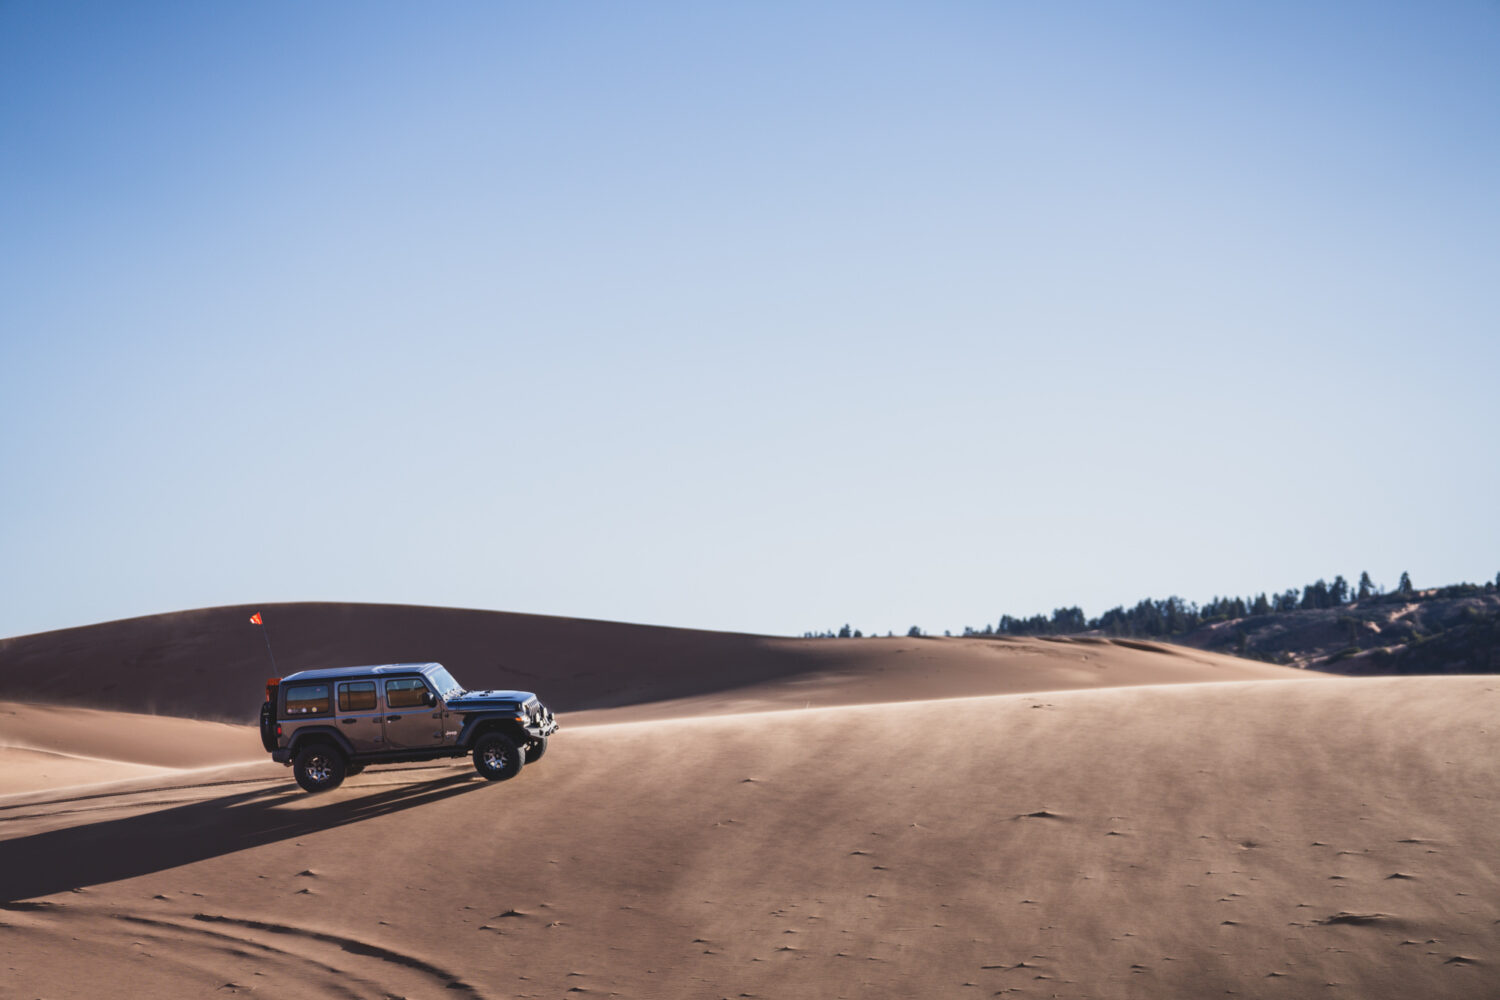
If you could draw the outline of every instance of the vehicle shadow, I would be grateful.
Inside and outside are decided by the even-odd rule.
[[[131,816],[82,824],[0,841],[0,908],[18,901],[144,875],[421,806],[491,785],[476,774],[460,774],[432,781],[388,787],[353,797],[342,796],[317,804],[305,803],[306,793],[287,785],[217,796]]]

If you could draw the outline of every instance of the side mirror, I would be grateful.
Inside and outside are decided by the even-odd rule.
[[[434,693],[430,691],[426,691],[423,696],[423,700],[424,704],[430,707],[436,705],[437,699]]]

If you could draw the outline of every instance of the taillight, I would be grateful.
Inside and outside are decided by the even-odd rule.
[[[279,723],[276,726],[276,734],[279,738],[282,734],[282,727]]]

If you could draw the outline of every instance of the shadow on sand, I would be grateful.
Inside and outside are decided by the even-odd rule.
[[[148,874],[425,805],[491,785],[476,774],[461,774],[433,781],[389,787],[354,797],[343,797],[317,805],[302,805],[306,795],[294,786],[243,791],[122,818],[67,827],[0,842],[0,905]],[[280,808],[296,802],[299,808]]]

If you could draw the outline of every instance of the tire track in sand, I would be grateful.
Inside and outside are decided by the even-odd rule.
[[[311,978],[322,995],[339,995],[350,999],[393,996],[392,987],[403,979],[416,988],[436,986],[457,995],[484,1000],[484,994],[454,971],[414,955],[347,936],[277,922],[201,912],[179,917],[117,910],[102,911],[71,904],[35,902],[4,905],[8,920],[3,925],[56,939],[59,946],[68,951],[88,943],[129,947],[147,941],[168,951],[173,964],[219,978],[228,972],[223,956],[244,960],[259,974],[282,970],[290,980],[307,984]],[[193,960],[192,953],[205,951],[221,957]],[[362,961],[341,961],[339,956],[351,956]],[[248,988],[232,982],[224,984],[239,989]]]
[[[454,973],[417,957],[376,945],[372,945],[355,939],[283,924],[217,915],[198,913],[192,919],[203,922],[227,924],[280,935],[290,935],[334,945],[351,954],[374,958],[418,971],[441,981],[445,988],[464,992],[476,998],[481,997],[477,990]]]

